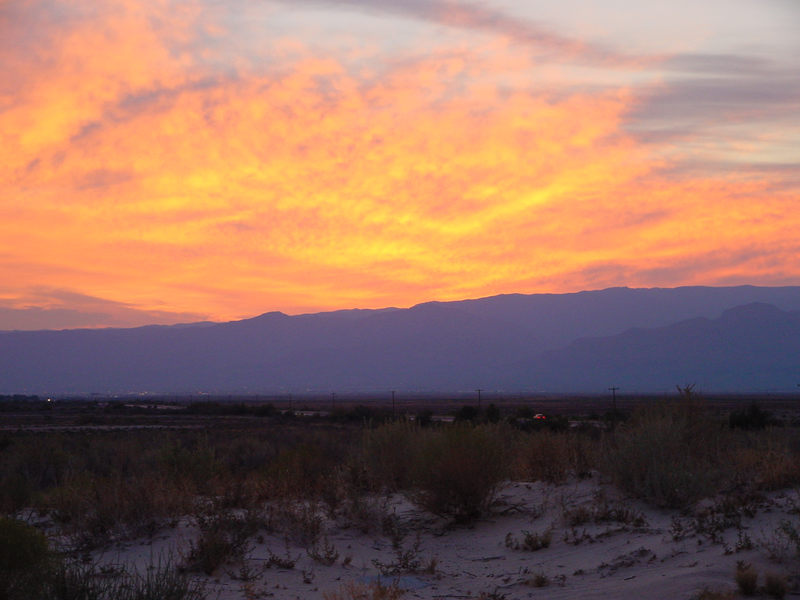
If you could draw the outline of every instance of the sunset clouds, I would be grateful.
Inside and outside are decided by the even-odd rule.
[[[553,24],[559,15],[537,21],[534,3],[518,14],[499,3],[417,2],[371,3],[368,11],[358,2],[12,2],[0,5],[0,217],[0,329],[37,327],[31,315],[49,315],[44,326],[93,326],[239,318],[271,310],[300,311],[410,304],[512,292],[570,291],[616,285],[643,286],[745,283],[800,284],[798,194],[800,76],[780,37],[761,48],[757,34],[748,44],[716,46],[709,31],[687,31],[688,48],[676,48],[672,40],[640,47],[598,32],[581,39],[581,13],[565,16],[563,31]],[[760,5],[777,21],[792,9],[766,1]]]

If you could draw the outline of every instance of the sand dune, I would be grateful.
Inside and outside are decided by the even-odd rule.
[[[318,550],[327,545],[331,555],[339,554],[330,567],[312,559],[305,544],[282,534],[261,533],[251,545],[243,563],[225,565],[206,578],[210,598],[224,600],[266,598],[319,600],[350,582],[394,584],[406,590],[402,597],[426,599],[484,598],[687,599],[705,590],[736,592],[735,572],[739,561],[750,563],[759,573],[759,586],[768,571],[785,577],[797,569],[796,548],[778,529],[782,521],[797,522],[798,492],[777,492],[756,496],[727,496],[703,501],[689,512],[659,510],[625,498],[596,474],[587,480],[574,480],[562,485],[516,482],[506,484],[499,493],[490,515],[468,526],[460,526],[422,511],[399,494],[383,500],[384,513],[392,521],[399,550],[392,547],[391,535],[377,529],[367,532],[343,520],[324,522]],[[155,557],[169,552],[184,556],[195,533],[193,524],[187,521],[151,540],[123,543],[96,556],[101,561],[130,563],[143,568]],[[525,532],[551,538],[549,546],[533,551],[524,549]],[[270,564],[270,555],[297,561],[291,569]],[[398,552],[405,553],[405,566],[398,559]]]

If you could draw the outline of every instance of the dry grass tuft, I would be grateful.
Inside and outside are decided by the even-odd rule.
[[[786,578],[782,575],[770,572],[765,573],[765,581],[764,590],[767,595],[773,598],[780,600],[784,598],[788,591],[788,586]]]
[[[758,589],[757,581],[758,579],[758,571],[749,564],[742,561],[738,561],[735,574],[735,580],[738,588],[741,593],[746,596],[754,596]]]
[[[338,591],[332,592],[324,592],[322,597],[326,600],[397,600],[406,592],[399,588],[396,583],[386,586],[379,582],[375,582],[367,584],[356,582],[349,582],[342,585]]]

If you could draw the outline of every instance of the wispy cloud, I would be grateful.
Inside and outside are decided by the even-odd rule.
[[[277,2],[297,6],[305,5],[346,8],[366,13],[399,16],[457,28],[482,32],[505,37],[525,47],[534,48],[541,53],[547,54],[551,59],[574,60],[606,66],[629,66],[638,65],[658,58],[629,54],[610,45],[568,36],[542,24],[481,3],[465,1],[439,0],[379,0],[367,2],[360,0],[273,0]]]
[[[132,327],[156,324],[192,323],[204,320],[204,316],[196,313],[178,313],[165,310],[140,310],[130,305],[60,289],[35,288],[24,291],[22,295],[17,295],[17,291],[6,293],[0,288],[0,330],[28,330],[97,327]]]
[[[689,120],[697,122],[724,122],[729,124],[731,120],[754,119],[768,117],[772,119],[791,116],[793,121],[800,109],[800,67],[780,65],[762,58],[744,55],[712,56],[677,56],[664,66],[668,69],[675,68],[662,84],[650,88],[644,87],[639,91],[644,99],[632,116],[683,124]]]
[[[292,32],[234,46],[235,25],[226,4],[149,2],[62,3],[39,1],[0,5],[0,24],[13,33],[0,39],[0,62],[10,65],[0,84],[0,276],[6,286],[4,311],[22,323],[114,324],[152,319],[236,318],[276,308],[292,312],[338,307],[396,305],[505,292],[555,291],[616,285],[658,285],[667,280],[671,263],[690,282],[714,283],[729,278],[736,269],[753,279],[799,276],[794,242],[800,222],[791,150],[765,152],[763,144],[781,144],[784,129],[760,125],[790,121],[798,90],[790,67],[744,54],[685,54],[641,72],[632,66],[621,79],[576,80],[575,67],[625,63],[628,57],[588,41],[574,39],[482,3],[305,1],[290,4],[398,16],[492,34],[473,44],[429,40],[424,47],[387,50],[378,44],[358,46],[358,58],[319,52],[316,45]],[[763,261],[735,261],[736,247],[763,249]],[[692,272],[682,267],[716,252],[728,257],[727,266],[702,260]],[[731,142],[718,128],[752,126]]]

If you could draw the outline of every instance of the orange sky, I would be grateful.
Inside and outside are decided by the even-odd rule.
[[[291,313],[343,308],[396,306],[505,293],[562,292],[622,285],[634,287],[752,283],[766,285],[800,284],[797,96],[779,47],[769,49],[741,76],[744,56],[711,44],[715,37],[704,30],[688,34],[685,48],[666,41],[622,52],[598,31],[582,34],[579,20],[536,38],[531,16],[500,12],[508,21],[486,16],[486,5],[462,3],[462,12],[414,13],[416,3],[363,15],[349,2],[309,2],[306,10],[280,3],[219,4],[156,2],[13,2],[0,5],[0,56],[5,73],[0,94],[0,328],[96,326],[242,318],[275,309]],[[772,77],[786,84],[772,96],[750,97]],[[726,88],[704,88],[702,83],[720,80],[712,67],[727,73]],[[368,34],[372,22],[397,35]]]

